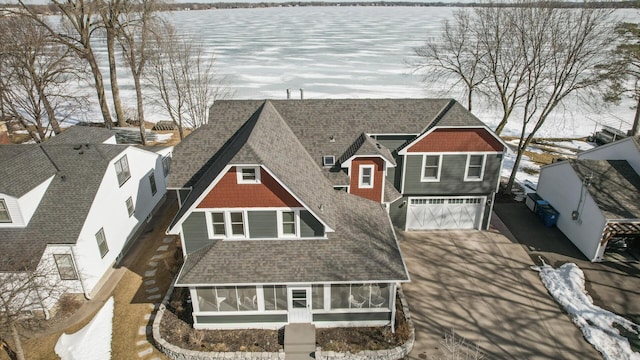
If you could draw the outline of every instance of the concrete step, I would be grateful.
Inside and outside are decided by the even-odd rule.
[[[315,351],[315,343],[313,344],[291,344],[285,345],[284,349],[287,354],[291,352],[293,353],[302,352],[310,353]]]
[[[299,353],[295,352],[293,353],[285,352],[285,360],[302,360],[315,359],[315,358],[312,353]]]
[[[285,326],[284,341],[285,360],[305,360],[314,358],[313,355],[315,351],[315,326],[312,324],[290,324]]]

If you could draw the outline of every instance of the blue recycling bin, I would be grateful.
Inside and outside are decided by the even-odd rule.
[[[559,214],[557,210],[556,210],[546,201],[538,201],[536,209],[536,213],[540,219],[546,227],[552,227],[556,225]]]

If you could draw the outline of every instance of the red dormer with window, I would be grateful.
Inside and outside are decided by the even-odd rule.
[[[379,157],[355,157],[350,162],[350,180],[349,193],[356,195],[378,202],[382,202],[384,185],[385,161]]]

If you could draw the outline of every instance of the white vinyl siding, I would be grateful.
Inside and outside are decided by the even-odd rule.
[[[118,182],[121,187],[131,176],[128,162],[127,157],[127,155],[124,155],[124,156],[115,162],[115,166]]]
[[[441,169],[442,161],[442,155],[424,155],[422,163],[421,180],[423,182],[436,182],[440,180]]]

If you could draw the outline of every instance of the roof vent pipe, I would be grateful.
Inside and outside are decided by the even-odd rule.
[[[304,99],[304,91],[301,87],[299,90],[300,90],[300,98],[301,100]]]
[[[289,99],[290,99],[291,95],[291,89],[286,89],[286,98]]]

